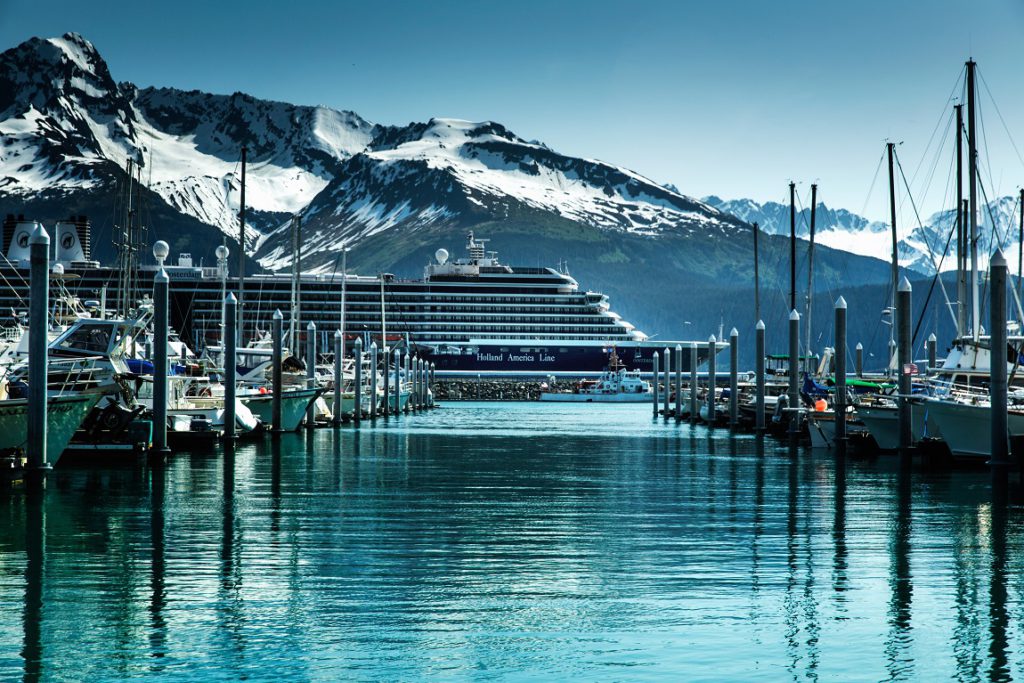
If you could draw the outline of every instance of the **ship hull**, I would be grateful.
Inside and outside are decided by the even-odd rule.
[[[422,344],[417,345],[415,352],[428,361],[434,363],[436,372],[450,374],[479,374],[502,373],[531,374],[539,376],[570,373],[598,373],[608,368],[612,347],[597,345],[559,346],[558,342],[532,342],[518,344],[480,344],[438,347]],[[621,366],[629,370],[652,372],[654,353],[662,354],[664,346],[638,344],[632,345],[615,345],[614,352]],[[682,373],[690,373],[690,354],[687,348],[682,355]],[[705,343],[698,351],[699,363],[704,363],[708,356],[708,349]],[[670,342],[672,348],[676,342]],[[660,367],[664,370],[664,362]]]

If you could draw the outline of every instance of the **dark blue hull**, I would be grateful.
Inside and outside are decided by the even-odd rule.
[[[612,350],[609,346],[572,346],[560,347],[555,343],[534,342],[520,345],[484,345],[462,346],[446,345],[440,348],[414,344],[414,351],[435,365],[437,371],[456,373],[534,373],[540,375],[552,373],[599,372],[608,368]],[[614,351],[620,363],[628,369],[650,372],[653,367],[653,353],[663,354],[664,346],[637,344],[626,346],[615,346]],[[690,349],[685,344],[682,356],[683,373],[690,371]],[[698,350],[699,365],[708,358],[708,349],[705,343]],[[663,371],[665,366],[662,359],[660,367]]]

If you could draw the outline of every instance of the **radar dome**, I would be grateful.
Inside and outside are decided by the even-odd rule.
[[[435,251],[435,257],[439,264],[445,264],[449,256],[448,250],[442,248]]]
[[[224,245],[219,245],[215,250],[216,257],[222,260],[227,258],[229,255],[229,249]]]
[[[55,263],[52,268],[52,273],[58,275],[63,275],[65,271],[64,266],[60,263]]]

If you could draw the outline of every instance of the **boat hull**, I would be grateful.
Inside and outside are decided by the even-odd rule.
[[[101,398],[101,394],[84,394],[47,398],[47,459],[51,466],[56,464],[78,428]],[[10,399],[0,402],[0,452],[12,452],[25,449],[28,438],[28,399]]]
[[[281,395],[282,424],[281,429],[288,432],[297,430],[305,417],[308,406],[320,396],[322,390],[316,389],[284,390]],[[272,427],[273,416],[272,412],[273,398],[270,394],[241,396],[243,402],[265,427]]]
[[[598,403],[651,403],[654,395],[650,393],[643,394],[631,393],[603,394],[569,393],[558,393],[546,392],[540,394],[539,400],[546,402]]]
[[[899,436],[898,411],[896,407],[880,406],[858,406],[856,413],[881,450],[893,451],[899,449]],[[926,437],[939,438],[943,437],[941,426],[933,417],[928,406],[931,402],[916,402],[911,404],[912,439],[915,443]]]
[[[967,458],[991,458],[991,407],[984,405],[972,405],[936,400],[927,402],[932,414],[942,430],[943,438],[953,456]],[[1008,437],[1024,436],[1024,414],[1011,412],[1007,414]]]

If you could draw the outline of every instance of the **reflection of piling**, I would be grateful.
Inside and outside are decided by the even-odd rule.
[[[859,341],[855,348],[855,372],[858,378],[863,378],[863,345]]]
[[[674,387],[675,395],[675,400],[674,413],[677,420],[681,419],[682,413],[682,366],[683,362],[682,353],[682,348],[681,344],[676,344],[674,360],[675,372],[675,383]]]
[[[168,452],[167,441],[168,366],[168,352],[169,320],[168,314],[169,302],[168,296],[169,284],[168,275],[161,265],[160,270],[154,278],[154,369],[153,373],[154,381],[153,393],[154,435],[153,440],[154,450],[158,453]],[[121,296],[126,296],[127,292],[122,292]]]
[[[311,389],[315,387],[315,374],[317,353],[316,334],[316,326],[314,322],[310,321],[307,326],[306,372],[307,382],[307,388]],[[307,429],[315,426],[316,409],[315,401],[310,403],[307,409],[306,420]]]
[[[660,357],[658,351],[653,352],[652,363],[653,407],[653,415],[657,417],[659,409],[659,402],[660,390],[659,386],[660,372],[659,361]]]
[[[697,394],[698,384],[698,361],[699,355],[697,342],[691,342],[690,353],[690,418],[691,422],[696,421],[699,417],[698,398]]]
[[[800,407],[799,384],[800,363],[799,352],[799,331],[800,315],[794,308],[789,316],[789,388],[788,386],[790,416],[789,421],[789,433],[793,435],[798,434],[800,427]]]
[[[353,419],[356,424],[361,423],[362,413],[362,392],[363,388],[362,375],[362,352],[363,346],[362,337],[356,339],[354,346],[354,400]]]
[[[755,335],[755,360],[756,364],[755,373],[756,390],[755,401],[755,429],[758,434],[763,433],[766,427],[765,419],[765,324],[760,319],[756,324]]]
[[[237,365],[237,300],[233,294],[229,293],[226,297],[224,303],[224,332],[222,336],[224,347],[224,439],[229,440],[236,438]]]
[[[334,340],[334,356],[335,360],[334,369],[334,395],[332,408],[333,420],[333,426],[340,426],[342,422],[343,369],[344,347],[343,336],[340,329],[335,331]]]
[[[896,298],[897,349],[898,403],[898,428],[900,457],[905,458],[909,456],[912,445],[912,420],[910,396],[912,389],[911,365],[912,361],[911,311],[911,295],[912,289],[909,281],[905,276],[898,286]]]
[[[991,456],[990,465],[1002,467],[1009,465],[1007,401],[1007,370],[1006,297],[1007,263],[1000,248],[996,250],[990,261],[990,382],[989,386],[991,409]]]
[[[667,418],[669,414],[670,408],[671,378],[671,353],[669,348],[665,346],[663,360],[664,360],[663,383],[664,390],[663,403],[663,415]]]
[[[272,318],[272,432],[278,434],[282,432],[282,414],[283,370],[282,366],[283,358],[283,315],[278,308]]]
[[[847,305],[845,300],[841,295],[835,303],[835,320],[834,324],[835,344],[835,398],[834,402],[835,424],[835,443],[839,451],[843,452],[847,435],[846,424],[846,412],[847,374],[846,367]]]
[[[739,395],[738,388],[738,338],[739,334],[737,328],[732,328],[730,335],[730,427],[734,429],[738,426]]]
[[[717,382],[716,371],[716,362],[717,340],[715,335],[710,335],[708,342],[708,382],[707,405],[707,421],[709,425],[714,425],[716,418],[715,391]]]
[[[47,405],[48,351],[49,236],[41,224],[37,224],[30,238],[30,292],[29,311],[30,315],[29,344],[29,363],[28,440],[26,449],[29,469],[41,475],[50,468],[47,453]]]

